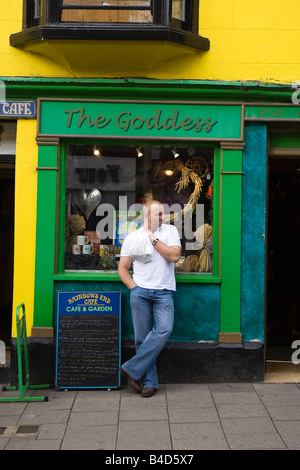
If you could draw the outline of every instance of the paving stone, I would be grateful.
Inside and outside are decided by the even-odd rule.
[[[111,426],[85,426],[69,423],[62,443],[61,450],[108,450],[115,449],[115,446],[117,434],[117,425]]]
[[[219,423],[187,423],[183,424],[170,424],[173,446],[175,450],[187,449],[188,450],[224,450],[228,449],[228,445],[225,436]]]
[[[105,411],[97,412],[75,412],[70,416],[69,423],[73,425],[85,426],[106,425],[117,425],[118,421],[118,409],[111,411],[103,412]]]
[[[104,390],[85,390],[83,391],[78,391],[73,407],[73,412],[98,411],[112,411],[119,407],[120,395],[120,390],[110,390],[112,391]]]
[[[119,417],[120,421],[143,421],[164,420],[168,420],[168,413],[166,407],[161,407],[155,408],[147,406],[143,407],[128,407],[128,405],[125,409],[121,408]]]
[[[232,405],[243,404],[245,405],[250,404],[261,405],[261,402],[259,398],[255,392],[234,392],[230,393],[224,392],[217,392],[212,394],[216,405],[225,404],[234,404]]]
[[[269,417],[265,418],[260,417],[250,418],[247,417],[242,419],[238,418],[225,418],[221,420],[224,431],[226,435],[233,434],[240,434],[238,435],[246,434],[265,434],[263,433],[272,434],[270,433],[276,434],[276,429],[273,424],[272,420]]]
[[[38,440],[43,440],[50,439],[48,440],[58,439],[62,439],[64,436],[65,431],[66,427],[66,424],[61,423],[57,424],[53,424],[45,423],[47,424],[43,424],[40,428],[40,431],[38,436]]]
[[[262,404],[248,404],[245,403],[241,404],[223,404],[217,405],[217,408],[220,418],[235,418],[256,417],[268,417],[268,413],[265,408]]]
[[[188,405],[190,408],[201,407],[205,407],[213,405],[213,399],[210,392],[209,387],[206,385],[183,384],[181,385],[168,386],[166,389],[166,394],[168,407],[180,407]]]
[[[4,438],[1,434],[0,436],[0,450],[4,450],[5,449],[8,442],[9,442],[9,438],[5,437]]]
[[[278,431],[289,450],[293,450],[300,449],[300,421],[274,421],[274,423]]]
[[[9,441],[6,446],[4,450],[60,450],[61,440],[58,439],[54,440],[31,440],[13,439],[9,439]]]
[[[0,402],[0,416],[18,416],[23,412],[27,405],[27,403],[9,402]]]
[[[171,450],[171,443],[168,420],[163,421],[132,421],[120,422],[119,425],[117,445],[116,450],[130,450],[134,449],[139,450]]]
[[[247,434],[246,433],[242,434],[234,434],[226,435],[230,448],[230,449],[235,450],[280,450],[287,449],[283,441],[279,435],[275,433],[270,434],[266,433],[261,434],[257,433],[251,433]]]
[[[63,423],[67,422],[70,414],[71,409],[63,410],[46,410],[41,409],[37,410],[32,407],[30,410],[24,412],[19,421],[19,424],[32,424],[55,423]]]
[[[169,408],[168,410],[170,423],[183,423],[219,422],[219,418],[216,409],[212,405],[207,407],[193,408]]]
[[[272,406],[268,407],[268,412],[270,416],[273,420],[288,421],[293,421],[297,420],[300,424],[300,402],[298,406]]]

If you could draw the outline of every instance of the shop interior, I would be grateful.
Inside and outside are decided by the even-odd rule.
[[[12,316],[13,282],[14,235],[14,204],[15,182],[15,154],[16,132],[16,122],[1,120],[0,123],[0,279],[1,285],[0,308],[0,337],[1,345],[5,344],[6,352],[9,353],[11,336]]]
[[[0,277],[1,287],[0,310],[0,338],[7,346],[10,342],[11,334],[12,303],[13,273],[14,224],[14,163],[4,163],[0,161]]]
[[[300,340],[300,272],[299,268],[300,250],[299,242],[300,234],[300,156],[286,156],[274,155],[269,158],[269,181],[267,231],[268,235],[267,246],[267,286],[266,309],[266,361],[277,361],[293,364],[292,354],[297,351],[292,346],[295,341]]]

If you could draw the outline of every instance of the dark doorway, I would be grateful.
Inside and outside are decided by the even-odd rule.
[[[6,156],[6,162],[0,161],[0,283],[1,287],[0,310],[0,340],[4,342],[7,348],[10,348],[12,318],[13,279],[14,238],[14,203],[15,181],[15,172],[14,157],[10,158],[11,162]]]
[[[271,156],[269,160],[269,189],[268,220],[267,268],[266,328],[266,360],[283,361],[290,361],[293,352],[292,345],[293,341],[300,340],[300,312],[299,308],[300,288],[300,193],[300,157],[278,156]]]

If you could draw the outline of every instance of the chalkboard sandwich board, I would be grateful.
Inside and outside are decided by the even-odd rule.
[[[120,384],[120,375],[119,370],[121,359],[121,291],[98,291],[62,292],[58,291],[57,296],[57,322],[56,345],[56,385],[58,389],[118,388]]]

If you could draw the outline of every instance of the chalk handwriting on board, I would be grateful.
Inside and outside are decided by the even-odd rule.
[[[57,368],[56,378],[58,388],[96,388],[104,387],[111,388],[119,386],[120,346],[120,316],[118,311],[109,314],[103,313],[91,313],[87,312],[83,314],[79,313],[75,314],[66,313],[64,307],[66,299],[62,299],[60,311],[58,318],[57,356],[56,360]],[[121,302],[112,302],[112,305],[119,306]],[[112,292],[111,294],[121,294]]]

